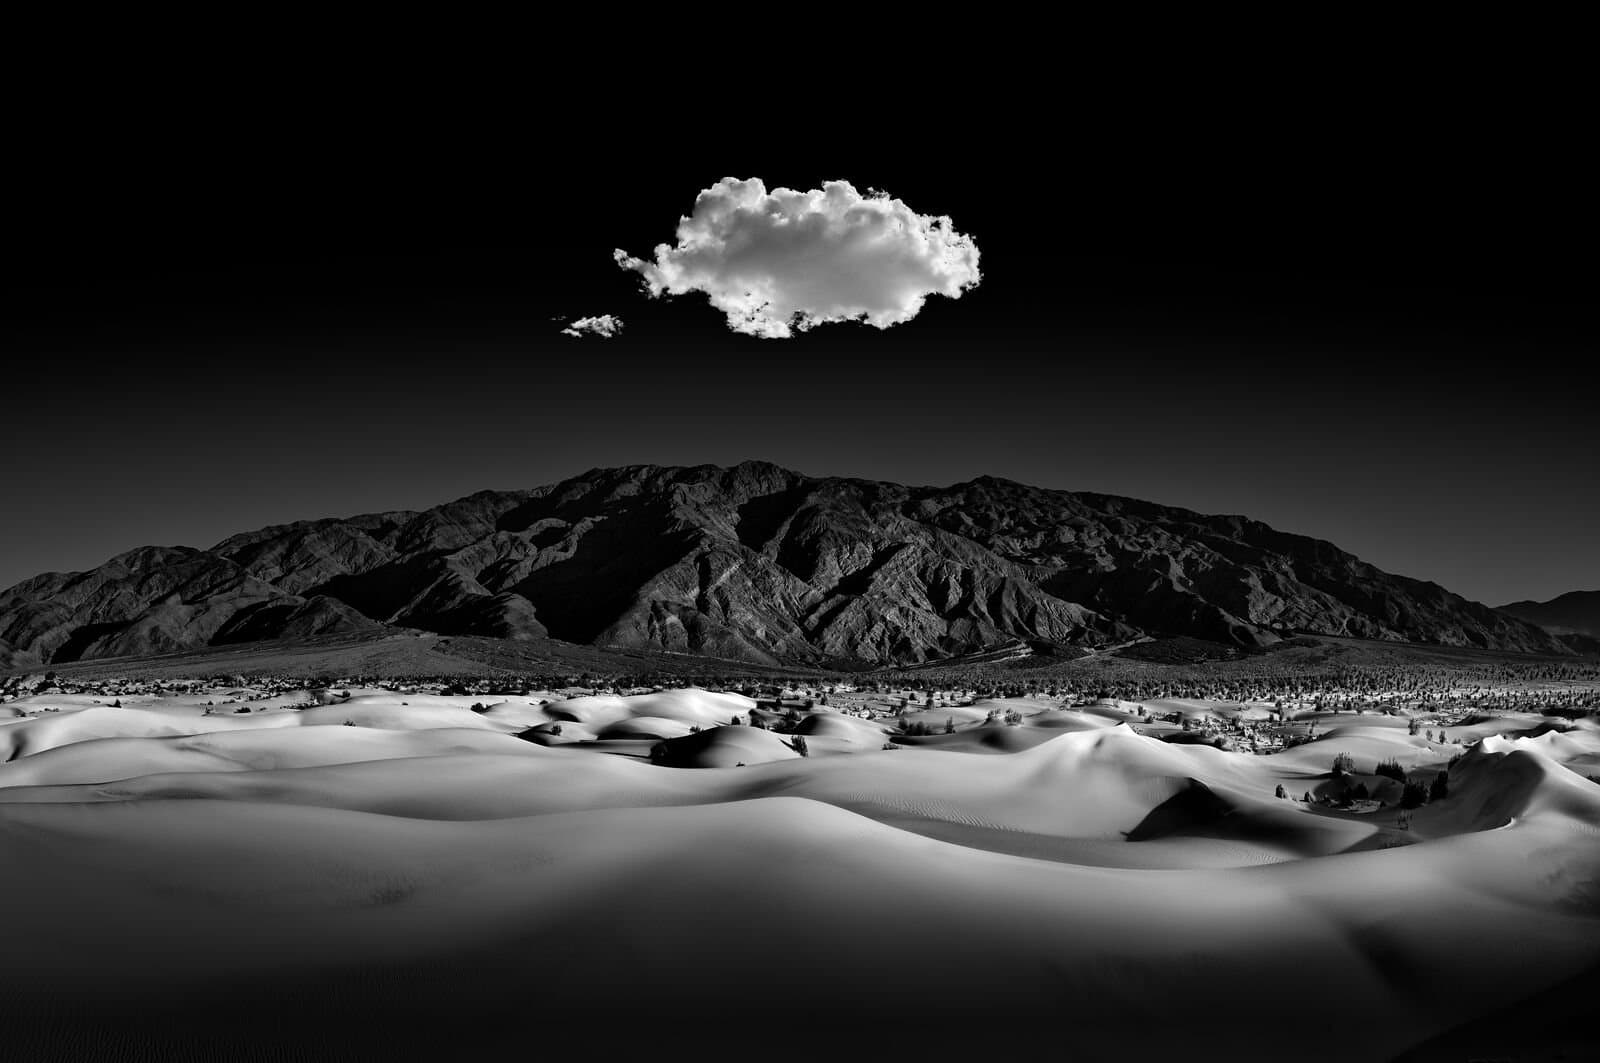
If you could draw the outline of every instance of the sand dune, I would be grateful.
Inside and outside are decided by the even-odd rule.
[[[881,749],[892,729],[883,723],[823,710],[806,717],[796,729],[796,733],[806,736],[810,740],[821,740],[814,743],[818,748],[829,750],[865,751]]]
[[[1093,706],[1081,710],[1050,708],[1029,717],[1028,722],[1030,727],[1073,731],[1088,730],[1110,726],[1126,721],[1127,715],[1113,709]]]
[[[160,738],[99,739],[62,746],[0,766],[0,800],[8,799],[3,788],[27,786],[101,782],[161,773],[258,771],[405,758],[430,757],[466,752],[507,755],[527,754],[533,747],[510,736],[480,728],[394,731],[338,726],[285,727]]]
[[[605,1026],[614,1044],[657,1044],[672,1029],[716,1054],[810,1055],[815,1037],[772,1039],[775,1021],[846,1039],[847,1051],[917,1051],[933,1058],[1039,1036],[1079,1059],[1190,1055],[1304,1059],[1383,1059],[1471,1018],[1488,1003],[1531,994],[1600,963],[1600,787],[1571,766],[1600,753],[1600,731],[1584,726],[1488,736],[1466,749],[1347,717],[1320,740],[1266,757],[1161,741],[1119,721],[1125,715],[1031,704],[1021,725],[986,724],[983,705],[953,733],[883,750],[898,723],[818,710],[792,735],[729,722],[754,708],[749,699],[690,690],[643,696],[466,700],[361,692],[341,704],[206,716],[197,705],[74,706],[0,727],[15,757],[0,770],[0,913],[7,913],[0,979],[13,1044],[44,1043],[62,1017],[164,1046],[172,1035],[288,1037],[262,1016],[288,1013],[318,1041],[397,1058],[439,1053],[473,1032],[519,1044],[533,1013],[557,1035]],[[1352,754],[1359,774],[1392,756],[1428,777],[1448,765],[1450,795],[1416,810],[1358,814],[1276,797],[1324,782],[1336,752]],[[522,739],[525,728],[563,727],[556,746]]]
[[[771,731],[743,726],[727,726],[684,736],[681,740],[666,743],[662,764],[680,768],[731,768],[801,758],[794,741]]]
[[[0,761],[10,761],[40,753],[54,748],[94,739],[119,737],[134,738],[192,735],[228,730],[247,730],[292,726],[296,722],[294,717],[283,715],[218,716],[180,715],[133,708],[113,708],[101,706],[36,717],[14,723],[0,731]]]
[[[601,728],[622,721],[638,718],[659,718],[677,721],[686,725],[715,726],[727,723],[735,716],[746,716],[755,706],[755,702],[741,695],[690,689],[682,689],[629,697],[606,695],[581,696],[552,702],[543,709],[550,719],[579,722],[593,728]]]
[[[1377,1058],[1469,1014],[1458,999],[1463,985],[1494,992],[1510,978],[1530,986],[1572,974],[1594,958],[1596,943],[1573,934],[1574,918],[1541,910],[1541,880],[1514,866],[1502,870],[1494,896],[1461,886],[1420,848],[1328,858],[1314,877],[1301,862],[1248,872],[1122,872],[1022,859],[920,838],[811,800],[777,799],[692,807],[582,811],[467,825],[249,802],[150,801],[102,806],[8,806],[5,841],[25,830],[24,860],[0,870],[0,899],[41,915],[11,930],[8,957],[55,954],[61,961],[0,967],[0,983],[22,1017],[47,993],[110,991],[154,1009],[156,988],[193,971],[257,987],[290,965],[302,981],[322,975],[368,1016],[414,1007],[512,1007],[536,983],[541,1007],[566,1014],[617,1005],[614,986],[625,955],[627,1014],[665,1018],[749,993],[828,1001],[829,1022],[845,1029],[881,1020],[882,994],[911,1008],[979,987],[1005,1015],[1044,1016],[1078,1041],[1173,1052],[1203,1029],[1208,1047],[1249,1053],[1302,1032],[1307,996],[1360,1019],[1329,1044],[1297,1043],[1297,1059]],[[1373,907],[1396,903],[1397,885],[1429,899],[1372,931]],[[1414,985],[1391,985],[1397,956],[1437,974]],[[404,973],[363,991],[353,974],[375,963]],[[84,883],[113,875],[127,893],[110,907]],[[91,946],[102,958],[87,975],[63,958]],[[1477,929],[1467,956],[1450,947],[1463,920]],[[1245,986],[1256,1022],[1232,1022]],[[772,898],[805,917],[775,921]],[[1137,1025],[1156,1000],[1163,1023]],[[911,1045],[928,1034],[902,1030]],[[180,914],[187,933],[169,933]],[[1464,963],[1445,969],[1440,953]]]

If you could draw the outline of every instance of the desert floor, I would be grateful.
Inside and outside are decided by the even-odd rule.
[[[1461,1057],[1415,1048],[1451,1030],[1472,1029],[1490,1058],[1578,1058],[1593,1045],[1582,1026],[1600,943],[1600,726],[1528,713],[1499,713],[1414,735],[1404,715],[1324,713],[1314,740],[1265,756],[1163,740],[1152,713],[1216,720],[1266,714],[1262,706],[1187,701],[1145,705],[1018,699],[919,709],[929,735],[904,738],[904,717],[862,717],[846,701],[775,713],[740,695],[682,688],[641,695],[459,697],[362,688],[325,694],[218,687],[143,695],[33,694],[0,706],[0,1056],[19,1059],[528,1058],[645,1050],[707,1058],[958,1057],[1036,1050],[1071,1059],[1364,1060]],[[1375,770],[1390,759],[1425,786],[1447,768],[1448,793],[1402,811],[1402,783]],[[1340,807],[1357,784],[1371,799]]]

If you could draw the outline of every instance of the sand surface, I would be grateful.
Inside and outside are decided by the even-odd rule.
[[[478,1038],[529,1050],[681,1047],[697,1058],[917,1055],[945,1059],[1042,1043],[1059,1058],[1382,1059],[1592,970],[1600,950],[1600,727],[1521,714],[1450,731],[1458,744],[1409,734],[1403,720],[1328,714],[1317,740],[1263,757],[1140,734],[1134,705],[1071,708],[1042,698],[913,711],[936,733],[900,740],[899,721],[814,707],[782,731],[749,726],[764,715],[748,697],[695,690],[569,698],[408,695],[372,689],[320,706],[310,692],[97,699],[41,695],[10,702],[0,730],[0,985],[12,1058],[177,1058],[229,1052],[233,1058],[433,1058]],[[1392,758],[1424,780],[1448,768],[1449,795],[1404,814],[1394,803],[1366,812],[1300,800],[1363,780],[1387,794],[1376,764]],[[1268,707],[1165,701],[1147,712],[1264,720]],[[1334,753],[1353,757],[1353,776],[1333,778]]]

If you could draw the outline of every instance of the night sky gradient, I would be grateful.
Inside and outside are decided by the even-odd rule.
[[[1429,580],[1491,605],[1600,586],[1595,427],[1594,208],[1574,138],[1525,122],[1456,125],[1235,118],[1101,129],[1032,111],[960,127],[789,144],[610,129],[601,148],[548,129],[534,138],[314,133],[284,125],[225,140],[179,126],[165,137],[104,132],[40,153],[8,242],[4,435],[10,471],[0,542],[0,587],[43,570],[86,569],[141,543],[208,546],[234,532],[298,519],[434,505],[483,488],[531,488],[599,466],[770,460],[803,472],[944,485],[987,473],[1048,487],[1123,494],[1212,513],[1239,513],[1333,542],[1388,570]],[[923,213],[945,214],[982,249],[983,284],[957,300],[932,298],[917,319],[889,330],[829,325],[785,341],[736,336],[700,295],[652,302],[610,259],[614,247],[647,256],[706,186],[727,175],[804,189],[834,177],[886,191]],[[618,339],[566,338],[553,319],[611,313],[627,322]]]

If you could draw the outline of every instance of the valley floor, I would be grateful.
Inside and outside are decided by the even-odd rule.
[[[1411,721],[1409,712],[1302,711],[1309,740],[1260,755],[1168,740],[1177,732],[1239,730],[1269,718],[1272,705],[1190,699],[1082,704],[1042,697],[898,707],[835,693],[830,705],[779,704],[689,687],[626,695],[539,691],[493,696],[206,682],[179,689],[29,693],[0,704],[0,982],[6,1059],[408,1059],[634,1050],[690,1053],[694,1058],[949,1057],[1020,1052],[1031,1042],[1068,1059],[1360,1060],[1458,1058],[1473,1036],[1495,1041],[1496,1058],[1549,1058],[1594,1050],[1564,987],[1593,984],[1600,941],[1600,723],[1520,709]]]

